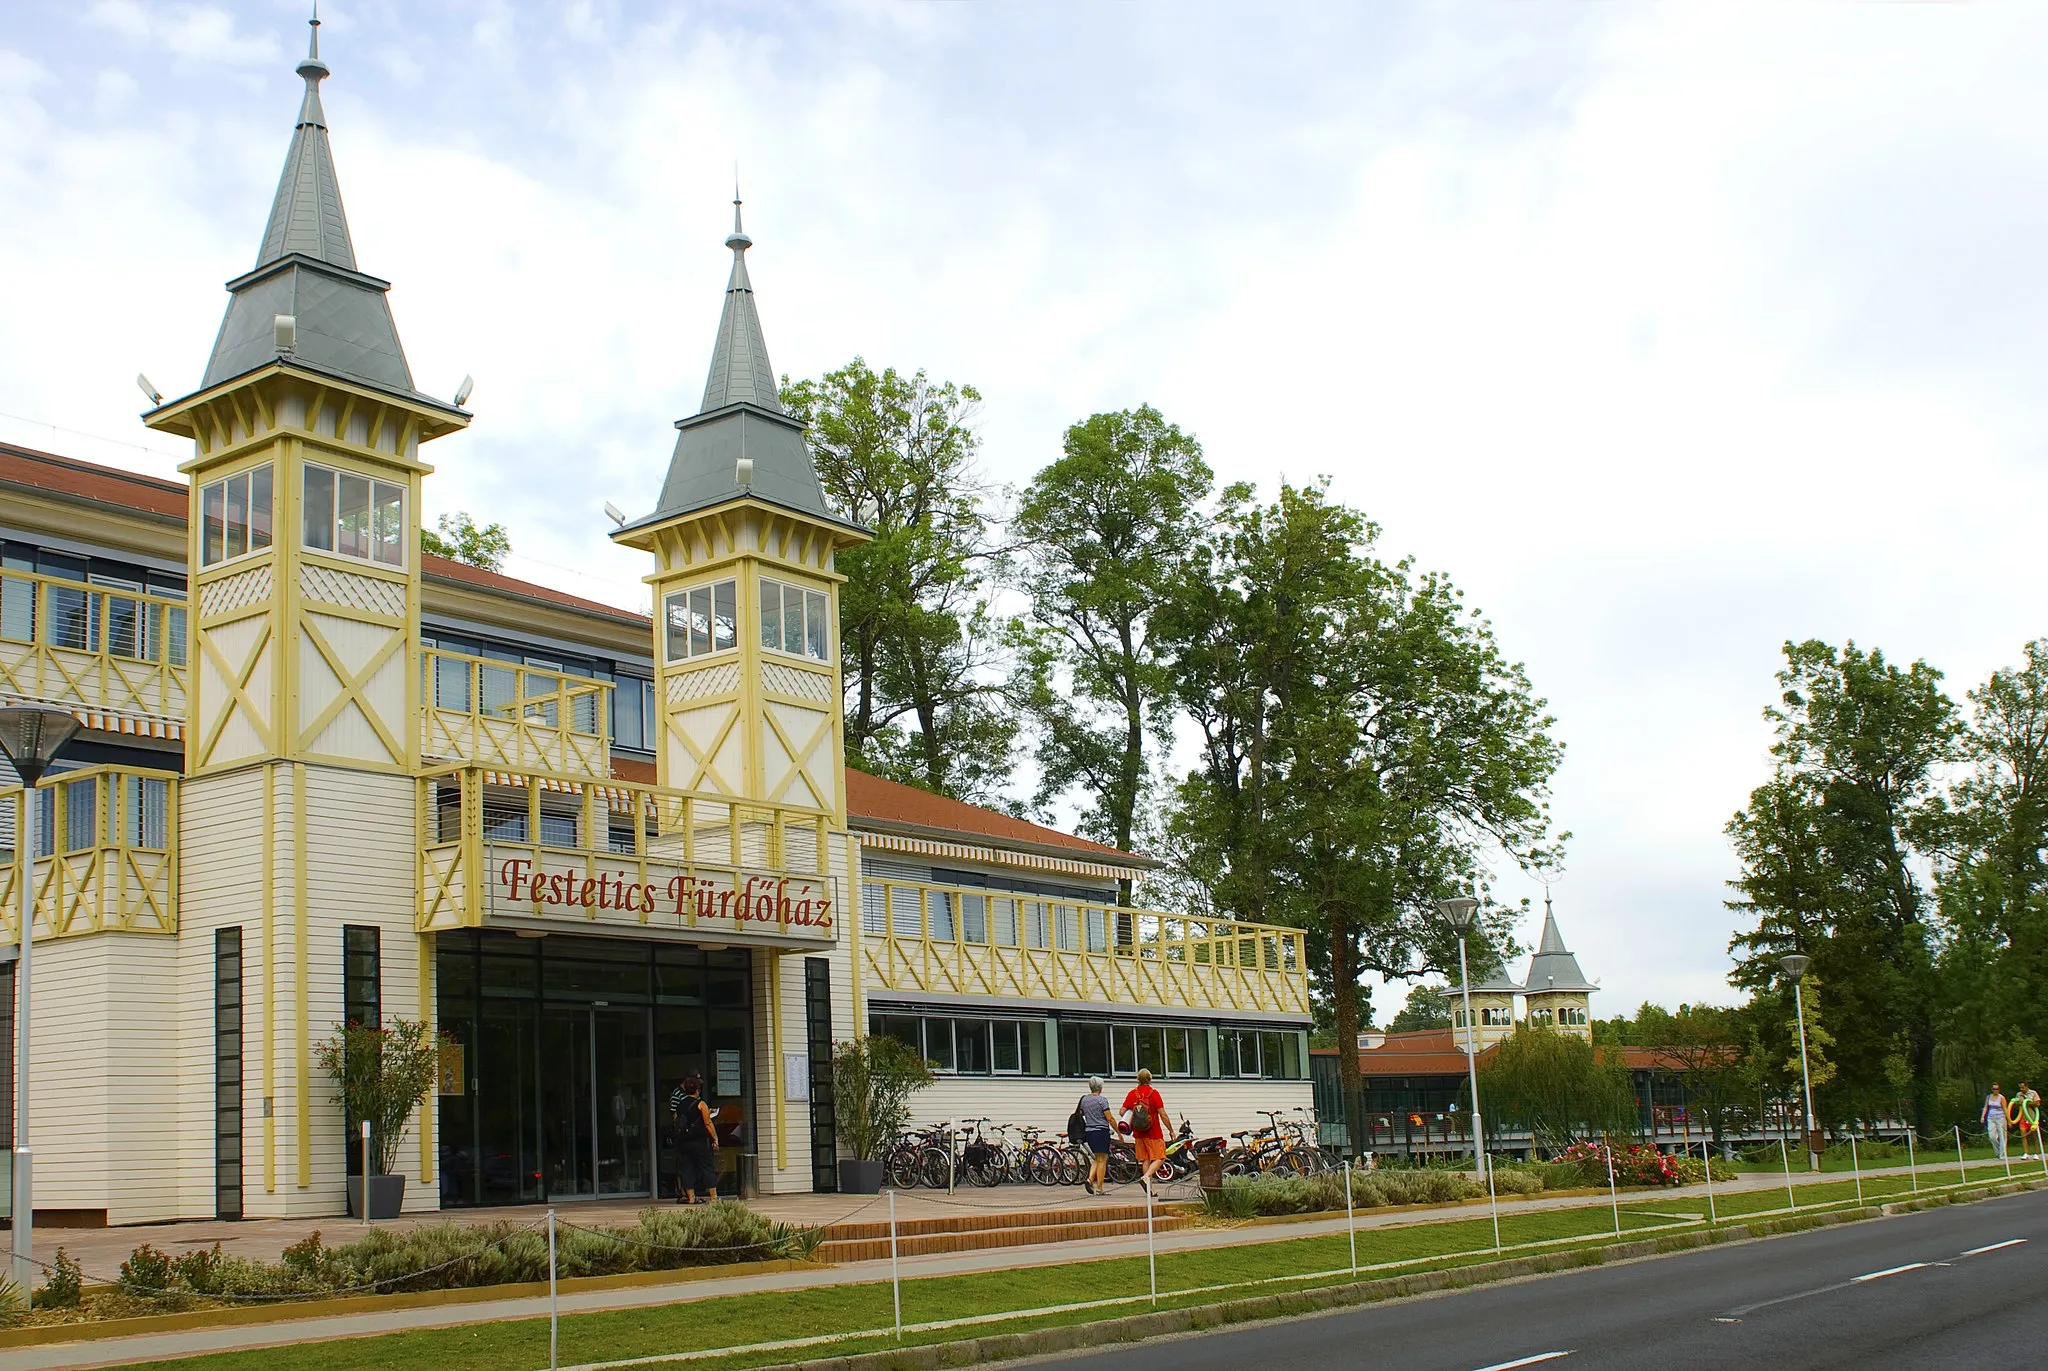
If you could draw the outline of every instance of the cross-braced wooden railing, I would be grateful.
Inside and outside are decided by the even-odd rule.
[[[421,659],[421,754],[424,758],[477,763],[512,770],[535,769],[580,777],[604,777],[609,773],[610,682],[431,648],[422,648]]]
[[[126,589],[111,588],[12,569],[0,571],[0,695],[182,724],[187,712],[187,607],[182,600]]]
[[[1304,935],[1297,929],[1164,913],[987,889],[869,878],[862,880],[862,970],[868,986],[894,990],[1123,1005],[1307,1014],[1309,1001]]]
[[[33,877],[37,939],[116,931],[174,934],[178,926],[177,810],[179,777],[175,773],[100,765],[47,777],[37,788]],[[6,862],[0,866],[0,941],[18,942],[19,882],[24,878],[21,845],[23,791],[18,787],[0,794],[0,817],[5,819]]]

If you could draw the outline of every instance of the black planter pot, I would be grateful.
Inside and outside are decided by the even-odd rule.
[[[838,1163],[839,1187],[841,1193],[870,1195],[879,1194],[884,1176],[884,1166],[880,1160],[841,1159]]]
[[[373,1220],[394,1219],[400,1215],[405,1191],[405,1177],[401,1175],[380,1175],[369,1176],[369,1218]],[[364,1178],[358,1174],[347,1178],[348,1217],[359,1219],[363,1217],[362,1196]]]

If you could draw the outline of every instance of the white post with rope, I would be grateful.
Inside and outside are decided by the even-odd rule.
[[[370,1224],[371,1131],[371,1121],[366,1117],[362,1122],[362,1174],[360,1192],[361,1222],[366,1229]]]
[[[1852,1157],[1852,1171],[1854,1175],[1858,1208],[1862,1207],[1864,1203],[1864,1197],[1860,1173],[1860,1158],[1855,1135],[1852,1131],[1849,1135],[1849,1141]]]
[[[1963,1144],[1960,1134],[1960,1126],[1956,1125],[1954,1129],[1956,1140],[1959,1170],[1959,1184],[1967,1183],[1967,1172]]]
[[[1148,1184],[1146,1202],[1146,1226],[1148,1253],[1148,1264],[1151,1292],[1151,1302],[1156,1305],[1158,1297],[1153,1215],[1155,1207]]]
[[[903,1334],[898,1250],[895,1189],[892,1185],[888,1190],[889,1208],[891,1276],[896,1338],[900,1341]]]
[[[1351,1274],[1356,1277],[1358,1270],[1358,1263],[1356,1241],[1355,1216],[1352,1191],[1352,1167],[1349,1159],[1345,1159],[1344,1164],[1346,1205],[1347,1211],[1347,1228],[1349,1233]]]
[[[1795,1210],[1798,1208],[1789,1166],[1789,1150],[1784,1139],[1781,1134],[1781,1158],[1784,1168],[1789,1209]]]
[[[1710,1149],[1710,1143],[1706,1140],[1702,1141],[1702,1153],[1705,1171],[1710,1224],[1717,1224],[1718,1220],[1712,1180],[1712,1159]]]
[[[549,1361],[550,1371],[555,1371],[559,1364],[559,1320],[557,1296],[557,1254],[556,1211],[551,1207],[547,1212],[547,1224],[549,1275],[549,1338],[550,1344]]]
[[[1614,1229],[1617,1239],[1623,1234],[1618,1204],[1618,1192],[1611,1140],[1611,1136],[1605,1140],[1604,1149],[1606,1154],[1610,1185],[1610,1196],[1613,1209]]]
[[[1909,1126],[1906,1133],[1909,1156],[1909,1174],[1913,1193],[1918,1194],[1917,1169],[1914,1141],[1915,1128]]]

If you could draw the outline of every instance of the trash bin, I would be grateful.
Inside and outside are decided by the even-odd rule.
[[[1196,1159],[1200,1186],[1206,1192],[1220,1191],[1223,1184],[1223,1158],[1219,1152],[1209,1151],[1198,1154]]]

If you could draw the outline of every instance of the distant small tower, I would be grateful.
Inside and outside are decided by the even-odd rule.
[[[1503,1040],[1513,1033],[1515,1024],[1514,1002],[1522,987],[1507,976],[1504,969],[1496,968],[1492,974],[1471,986],[1470,1005],[1477,1027],[1472,1039],[1481,1051]],[[1465,1016],[1465,999],[1462,986],[1453,985],[1441,992],[1451,1008],[1453,1041],[1461,1050],[1466,1043]]]
[[[1533,1024],[1543,1024],[1591,1041],[1589,996],[1599,988],[1587,981],[1574,956],[1565,946],[1546,890],[1544,927],[1539,947],[1531,961],[1526,983],[1522,988],[1527,1008],[1527,1020]]]

